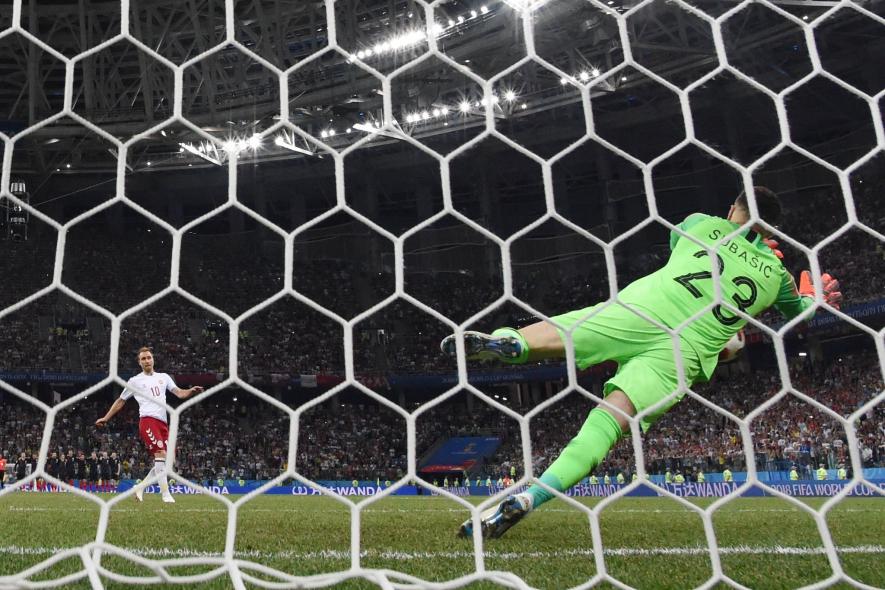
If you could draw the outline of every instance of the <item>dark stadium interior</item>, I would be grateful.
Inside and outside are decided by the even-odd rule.
[[[535,49],[539,57],[493,81],[493,99],[470,77],[435,55],[395,74],[387,88],[354,58],[387,75],[427,51],[427,38],[366,54],[380,38],[375,22],[402,36],[423,25],[425,13],[419,2],[336,1],[339,50],[308,59],[329,44],[323,3],[287,0],[283,22],[267,23],[269,2],[236,2],[236,40],[276,68],[298,66],[283,77],[231,45],[189,64],[182,77],[182,121],[156,126],[174,114],[173,70],[124,39],[76,62],[72,111],[122,142],[150,129],[129,146],[118,170],[119,147],[68,115],[15,135],[63,109],[64,63],[17,33],[0,38],[0,132],[15,138],[5,151],[12,167],[0,198],[0,372],[4,384],[53,406],[106,378],[113,358],[123,381],[136,372],[135,350],[151,345],[159,370],[175,375],[181,386],[238,380],[181,414],[176,472],[194,480],[275,478],[289,464],[290,417],[241,387],[246,383],[295,410],[354,375],[355,380],[409,413],[452,388],[457,366],[438,351],[452,327],[414,302],[476,330],[525,325],[541,317],[593,305],[665,262],[670,228],[694,211],[723,216],[745,183],[739,170],[716,154],[748,167],[785,140],[773,98],[741,78],[747,75],[776,94],[813,71],[803,29],[763,5],[751,4],[722,25],[723,41],[734,72],[722,71],[691,90],[684,105],[675,92],[634,67],[619,68],[624,56],[616,20],[591,2],[552,1],[536,15]],[[839,278],[849,317],[876,332],[885,326],[885,242],[885,210],[882,206],[885,156],[881,151],[851,172],[847,181],[803,153],[784,145],[747,177],[781,195],[786,213],[776,232],[787,268],[795,274],[811,265],[801,246],[813,249],[856,218],[854,225],[816,250],[820,269]],[[408,469],[405,419],[352,385],[302,413],[294,468],[310,479],[400,479]],[[884,391],[874,336],[849,321],[819,312],[817,325],[796,324],[782,340],[793,388],[845,417]],[[862,97],[820,73],[782,98],[791,137],[799,147],[843,171],[876,147],[873,118],[883,116]],[[709,24],[671,3],[653,2],[631,16],[627,28],[636,61],[678,88],[687,88],[718,65]],[[647,471],[741,469],[746,465],[738,424],[686,398],[643,438]],[[848,434],[829,414],[790,395],[750,422],[759,469],[847,462]],[[437,6],[440,52],[487,80],[524,57],[526,42],[518,14],[501,1],[462,25],[471,3],[444,1]],[[502,444],[475,474],[525,473],[518,422],[464,390],[417,416],[417,462],[441,440],[458,435],[497,435]],[[826,72],[871,97],[885,88],[885,40],[878,24],[846,6],[814,30],[817,53]],[[91,426],[121,390],[115,383],[58,412],[49,449],[60,454],[115,450],[136,479],[151,468],[136,436],[135,403],[102,432]],[[177,65],[224,41],[223,4],[211,3],[193,19],[183,19],[186,2],[132,2],[132,35]],[[771,337],[751,327],[743,359],[722,369],[696,392],[740,418],[784,388]],[[68,58],[111,38],[120,18],[118,4],[89,2],[93,26],[80,32],[77,2],[53,2],[58,14],[23,11],[22,25]],[[468,378],[488,397],[522,415],[569,385],[564,373],[537,380],[517,369],[469,363]],[[530,420],[535,474],[545,467],[578,428],[594,402],[575,391]],[[38,453],[46,415],[3,387],[0,450],[9,458]],[[885,406],[880,402],[855,423],[863,466],[885,466]],[[599,467],[599,473],[634,472],[633,448],[628,439]],[[647,164],[685,139],[688,110],[695,139],[644,172],[610,145]],[[598,395],[611,366],[579,373],[576,385]],[[732,4],[698,0],[692,4],[716,17]],[[815,17],[823,7],[783,6],[796,17]],[[498,131],[463,149],[483,132],[489,108]],[[119,345],[111,351],[113,314],[120,316]],[[18,204],[25,203],[26,224],[11,222]],[[782,320],[768,312],[759,321],[776,329]],[[548,161],[576,142],[546,170],[530,153]],[[281,87],[286,88],[288,118],[280,112]],[[9,307],[39,292],[41,296],[10,312]],[[389,91],[393,112],[384,113],[384,93]],[[358,143],[339,163],[331,156]],[[63,286],[44,292],[58,274]],[[60,234],[47,219],[68,226]],[[612,245],[611,267],[602,244]],[[616,0],[620,13],[634,5]]]

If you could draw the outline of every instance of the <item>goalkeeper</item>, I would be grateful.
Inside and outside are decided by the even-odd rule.
[[[468,359],[497,360],[517,364],[549,358],[565,358],[565,329],[571,329],[577,366],[582,369],[611,359],[618,363],[617,373],[605,383],[603,394],[608,406],[592,409],[579,432],[539,479],[547,486],[563,493],[592,471],[624,433],[629,432],[629,417],[658,404],[678,388],[678,373],[672,336],[624,307],[615,303],[606,307],[596,306],[551,317],[558,327],[542,321],[521,329],[501,328],[489,335],[465,331],[464,342]],[[772,306],[789,319],[812,307],[816,296],[809,271],[802,271],[799,288],[782,264],[776,242],[767,241],[767,231],[757,223],[718,246],[714,261],[718,265],[723,305],[713,306],[715,292],[710,253],[697,243],[671,231],[670,244],[672,252],[666,266],[626,286],[618,295],[619,301],[672,330],[703,309],[708,310],[683,328],[679,335],[682,364],[687,385],[710,379],[723,348],[747,322],[732,309],[753,317]],[[552,498],[553,493],[536,484],[523,493],[509,497],[481,515],[483,536],[499,537],[526,514]],[[726,219],[694,213],[678,226],[682,232],[710,248],[751,219],[746,195],[742,193],[731,207]],[[765,187],[754,187],[759,217],[776,226],[782,213],[778,196]],[[826,274],[822,275],[823,301],[838,309],[841,299],[838,282]],[[644,432],[683,396],[678,394],[642,417],[640,425]],[[455,335],[441,341],[442,352],[455,356]],[[461,525],[461,536],[472,536],[472,519]]]

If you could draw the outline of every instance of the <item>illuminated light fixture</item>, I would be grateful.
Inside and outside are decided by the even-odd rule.
[[[146,164],[149,168],[152,164],[152,162],[151,161],[147,161]]]
[[[453,27],[455,26],[455,22],[451,19],[449,19],[448,22],[449,27]]]
[[[806,352],[802,351],[804,352],[799,352],[798,355],[800,357],[805,357],[807,356],[807,352]],[[807,18],[806,16],[805,18]]]
[[[345,132],[347,133],[351,133],[352,129],[353,128],[348,127]]]
[[[365,55],[368,56],[372,56],[374,52],[371,48],[366,50],[365,51]]]
[[[179,153],[180,153],[184,152],[184,148],[182,147],[179,148]]]
[[[560,84],[562,85],[566,85],[568,83],[568,79],[566,77],[562,77],[560,80]]]
[[[585,82],[589,80],[590,79],[590,75],[589,73],[585,71],[581,71],[578,76],[580,80]]]
[[[374,121],[374,125],[376,128],[380,128],[382,125],[381,121],[376,121],[378,120]]]
[[[322,138],[326,138],[328,136],[328,132],[326,130],[322,130],[321,132],[321,136]]]
[[[421,112],[421,119],[424,120],[429,119],[430,117],[430,115],[428,111],[425,110]]]
[[[526,103],[522,103],[521,105],[521,109],[525,110],[526,108],[527,110],[527,105]]]
[[[598,77],[600,75],[600,71],[598,68],[594,68],[591,73],[594,77]]]
[[[248,140],[248,145],[251,149],[256,150],[260,148],[262,144],[262,138],[257,134],[253,134]]]
[[[366,55],[365,51],[361,50],[357,52],[356,56],[358,59],[362,59],[367,56]]]
[[[457,22],[460,24],[464,22],[465,21],[464,17],[459,15],[457,18]]]
[[[478,14],[476,10],[471,10],[470,14],[471,16],[471,18],[477,18]]]
[[[804,20],[808,20],[808,15],[803,15],[802,18]]]
[[[223,149],[228,152],[232,153],[237,150],[237,142],[233,140],[226,140],[223,144]]]
[[[470,110],[470,106],[469,102],[465,101],[462,101],[459,105],[459,110],[463,113],[468,113]]]
[[[164,130],[166,129],[160,131],[160,132],[163,137],[166,137],[167,135],[166,131]]]
[[[478,101],[477,101],[474,106],[478,108],[482,105],[482,102]]]
[[[627,81],[627,77],[626,76],[622,76],[621,79],[621,81]]]
[[[480,12],[483,14],[487,14],[489,11],[488,7],[484,5],[482,7],[481,5]]]
[[[409,12],[407,16],[409,17],[407,18],[413,18],[413,13],[411,12]]]
[[[334,129],[330,129],[328,132],[328,136],[331,137],[335,136],[336,134],[335,130]]]
[[[67,169],[70,169],[71,168],[71,164],[69,163],[67,163],[66,166]]]
[[[504,97],[506,101],[511,102],[516,99],[516,93],[512,90],[505,90]]]
[[[442,107],[441,112],[442,115],[444,116],[448,115],[449,111],[448,107]]]
[[[436,108],[434,108],[431,114],[435,117],[439,117],[441,114],[441,113],[440,109]]]

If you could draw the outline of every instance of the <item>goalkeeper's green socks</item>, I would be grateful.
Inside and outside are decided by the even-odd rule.
[[[599,464],[622,435],[621,427],[610,413],[600,408],[596,408],[591,411],[578,434],[573,438],[559,456],[540,477],[540,482],[560,492],[564,492],[580,481]],[[534,483],[526,492],[532,499],[532,509],[555,497],[550,491]]]
[[[503,362],[510,364],[522,364],[528,361],[529,353],[529,347],[524,336],[516,329],[504,327],[496,329],[491,335],[494,338],[512,338],[516,340],[520,348],[519,355],[512,357],[506,355],[502,357]]]

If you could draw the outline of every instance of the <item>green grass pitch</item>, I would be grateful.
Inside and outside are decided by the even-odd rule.
[[[653,498],[622,498],[601,512],[600,520],[606,568],[617,579],[636,588],[689,588],[702,584],[712,573],[702,521],[698,514],[673,500]],[[713,523],[720,548],[723,571],[737,582],[752,588],[795,588],[827,578],[831,571],[815,521],[808,513],[783,500],[768,498],[736,499],[714,513]],[[326,497],[263,496],[250,501],[238,512],[235,557],[295,575],[314,575],[346,570],[351,566],[349,510],[342,504]],[[456,529],[469,513],[451,500],[433,497],[390,497],[365,507],[361,525],[361,565],[366,568],[394,570],[429,581],[444,582],[475,572],[472,541],[456,538]],[[150,559],[167,561],[169,574],[183,576],[211,571],[217,566],[175,565],[175,560],[200,556],[219,558],[224,549],[228,518],[224,504],[204,496],[179,496],[176,505],[164,505],[156,495],[148,495],[142,505],[128,498],[110,513],[106,541]],[[597,573],[588,519],[584,513],[562,501],[552,501],[500,538],[486,543],[485,569],[512,572],[535,588],[566,588],[584,583]],[[0,498],[3,533],[0,548],[0,576],[12,575],[51,557],[59,551],[94,541],[99,515],[98,505],[71,494],[14,493]],[[874,587],[885,587],[885,503],[879,498],[844,499],[826,518],[844,571],[857,580]],[[153,576],[148,568],[118,556],[104,554],[101,564],[110,571],[129,576]],[[79,558],[63,559],[45,571],[31,576],[32,581],[56,579],[84,569]],[[147,587],[232,588],[231,579],[223,574],[207,582],[182,585],[160,584]],[[364,579],[352,579],[334,588],[374,588],[379,586]],[[469,584],[470,589],[505,587],[488,581]],[[87,579],[66,583],[65,588],[89,588]],[[101,577],[106,588],[122,588],[128,585]],[[267,581],[275,578],[246,567],[246,573]],[[817,509],[825,500],[809,498],[806,504]],[[711,500],[696,500],[696,506],[708,506]]]

